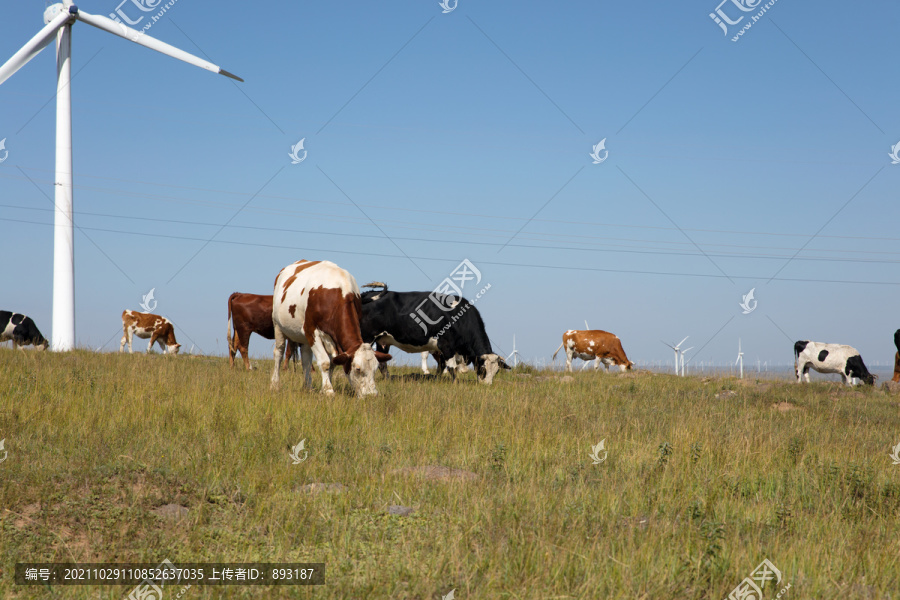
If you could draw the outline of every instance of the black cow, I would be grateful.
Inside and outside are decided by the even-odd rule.
[[[494,353],[478,310],[464,298],[427,292],[392,292],[383,284],[370,284],[362,287],[382,287],[361,294],[362,310],[361,331],[364,342],[377,344],[379,351],[387,352],[389,345],[408,352],[431,352],[438,363],[438,374],[453,363],[473,365],[481,382],[489,385],[500,368],[510,369],[501,357]],[[386,365],[382,364],[383,374],[387,374]],[[455,378],[455,369],[451,368],[450,373]]]
[[[48,348],[49,343],[40,332],[31,318],[25,315],[6,311],[0,311],[0,343],[10,340],[12,340],[14,348],[29,345],[33,345],[38,349],[43,350]]]

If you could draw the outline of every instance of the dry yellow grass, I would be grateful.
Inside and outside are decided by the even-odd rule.
[[[226,359],[75,353],[61,355],[0,349],[0,439],[5,438],[9,458],[0,464],[0,597],[122,598],[128,588],[95,586],[46,589],[14,585],[12,575],[16,561],[146,562],[305,561],[327,563],[326,585],[314,588],[192,587],[181,598],[438,598],[455,588],[455,598],[705,598],[721,600],[766,557],[773,562],[792,586],[783,599],[896,598],[900,585],[900,469],[887,455],[900,438],[898,398],[877,389],[851,389],[832,384],[756,383],[650,374],[578,373],[566,384],[553,372],[503,372],[492,387],[477,385],[471,373],[456,385],[447,379],[422,380],[409,370],[390,382],[378,379],[379,397],[361,400],[350,395],[342,375],[334,398],[303,390],[300,372],[288,373],[279,392],[269,391],[270,361],[254,372],[230,371]],[[189,509],[181,522],[163,519],[152,512],[168,503]],[[287,448],[305,438],[308,460],[293,466]],[[587,455],[604,438],[609,457],[596,466]],[[415,508],[411,516],[388,515],[390,504]],[[426,466],[441,466],[476,474],[452,476]],[[333,488],[303,489],[310,483],[337,483]]]

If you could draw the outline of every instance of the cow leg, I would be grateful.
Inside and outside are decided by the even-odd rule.
[[[282,368],[287,369],[292,359],[296,365],[297,356],[296,355],[298,345],[294,342],[288,339],[286,346],[286,352],[283,361]]]
[[[305,387],[309,389],[313,388],[311,372],[312,374],[312,353],[311,348],[307,345],[302,345],[300,348],[300,352],[302,367],[304,375]]]
[[[129,348],[129,353],[133,353],[132,340],[132,336],[129,328],[125,327],[123,331],[123,337],[120,344],[120,352],[123,352],[125,344],[127,343]]]
[[[895,353],[895,363],[893,376],[892,381],[895,382],[900,382],[900,352]]]
[[[428,375],[429,373],[427,362],[428,357],[428,353],[429,352],[425,351],[421,353],[422,367],[423,374]]]
[[[573,353],[574,355],[573,349],[566,347],[566,367],[565,372],[573,372],[572,365]]]
[[[149,354],[157,340],[157,333],[154,331],[151,335],[149,345],[148,344],[147,354],[148,352]]]
[[[274,327],[275,337],[275,343],[273,352],[274,362],[274,368],[270,384],[270,389],[278,389],[280,385],[280,372],[282,356],[283,356],[286,343],[286,339],[280,327],[276,324]]]
[[[314,333],[315,340],[312,345],[312,351],[315,356],[322,379],[322,392],[329,395],[333,395],[334,391],[331,380],[331,376],[333,371],[333,366],[331,362],[330,357],[326,349],[320,333],[318,332]]]

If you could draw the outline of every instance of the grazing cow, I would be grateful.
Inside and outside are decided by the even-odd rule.
[[[282,269],[275,281],[272,316],[275,338],[275,366],[272,378],[272,388],[277,387],[286,340],[290,340],[301,346],[301,357],[307,386],[311,385],[311,354],[315,355],[322,378],[324,394],[333,394],[331,375],[335,365],[343,367],[357,396],[376,395],[374,372],[379,362],[386,362],[392,358],[389,354],[374,351],[370,345],[363,342],[360,331],[361,305],[359,288],[352,275],[331,262],[300,260]]]
[[[450,295],[439,295],[432,292],[392,292],[382,283],[364,286],[382,288],[362,293],[362,316],[361,331],[365,343],[376,343],[379,348],[397,347],[407,352],[430,352],[438,363],[438,374],[448,369],[453,379],[463,365],[473,364],[480,382],[490,385],[494,377],[501,368],[509,369],[502,357],[494,353],[478,310],[464,298]],[[386,366],[382,364],[383,374],[387,374]]]
[[[585,361],[596,360],[594,368],[598,368],[601,361],[609,372],[610,365],[618,366],[622,372],[633,369],[633,363],[628,360],[619,338],[614,334],[600,330],[569,330],[563,334],[562,342],[553,355],[553,361],[561,349],[565,348],[566,356],[566,371],[572,372],[572,359],[576,357]]]
[[[147,350],[148,354],[157,341],[164,353],[177,354],[181,346],[176,341],[174,327],[172,323],[164,317],[148,313],[129,310],[124,310],[122,314],[123,334],[120,344],[120,352],[124,352],[124,347],[127,341],[130,353],[133,353],[132,340],[135,335],[142,339],[151,339]]]
[[[25,315],[8,311],[0,311],[0,343],[10,340],[12,340],[13,348],[19,348],[28,345],[32,345],[39,350],[44,350],[48,348],[49,343],[40,332],[31,318]]]
[[[239,351],[241,355],[246,369],[251,370],[248,351],[250,334],[255,333],[266,339],[273,340],[275,336],[272,318],[273,300],[273,295],[262,295],[234,292],[228,299],[228,320],[227,335],[230,363],[233,369],[235,356]],[[287,354],[283,367],[287,368],[287,361],[292,358],[296,359],[296,345],[289,341]],[[235,332],[232,337],[232,323]]]
[[[795,371],[798,383],[802,382],[802,375],[809,383],[809,371],[810,367],[821,373],[836,373],[840,374],[844,383],[852,386],[857,378],[870,385],[875,383],[876,376],[869,373],[858,351],[849,345],[829,344],[807,341],[797,341],[794,346],[795,358]]]
[[[897,351],[895,355],[895,363],[893,376],[892,381],[895,382],[900,382],[900,328],[894,333],[894,340]]]

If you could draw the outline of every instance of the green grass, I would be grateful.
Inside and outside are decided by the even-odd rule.
[[[5,438],[9,458],[0,464],[0,598],[122,598],[130,587],[26,587],[11,581],[16,561],[136,562],[326,562],[326,585],[317,587],[193,586],[181,598],[438,598],[456,588],[456,598],[525,598],[722,599],[765,558],[772,560],[792,586],[783,599],[897,598],[900,587],[900,469],[887,455],[900,438],[899,398],[872,388],[676,377],[642,372],[620,375],[576,372],[574,381],[560,382],[560,374],[533,370],[500,373],[492,387],[477,385],[471,372],[460,381],[415,379],[414,369],[394,369],[406,376],[387,382],[378,377],[379,397],[360,400],[350,394],[345,376],[337,375],[334,398],[303,390],[300,371],[285,374],[280,392],[269,391],[270,360],[251,373],[228,369],[227,359],[104,354],[81,351],[61,355],[0,349],[0,439]],[[428,482],[401,469],[437,464],[478,473],[476,481]],[[171,502],[190,509],[183,522],[165,521],[150,511]],[[310,494],[297,489],[310,482],[343,483],[344,491]],[[309,459],[292,466],[287,448],[306,438]],[[609,458],[595,466],[587,454],[604,438]],[[393,503],[417,509],[411,517],[392,516],[385,511]],[[725,388],[737,394],[715,398]]]

